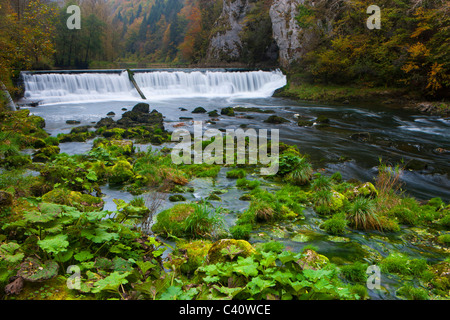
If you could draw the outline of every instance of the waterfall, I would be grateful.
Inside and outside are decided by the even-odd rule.
[[[212,98],[217,97],[260,98],[270,97],[274,91],[286,84],[286,78],[281,71],[219,71],[205,70],[201,71],[192,69],[184,71],[173,70],[167,71],[153,71],[141,70],[133,72],[136,83],[148,99],[160,99],[202,97]],[[114,71],[105,73],[89,71],[83,72],[66,72],[35,73],[24,72],[23,77],[25,89],[24,99],[38,101],[42,104],[91,100],[122,100],[126,99],[139,100],[140,96],[128,77],[127,72]]]
[[[24,98],[28,100],[37,101],[47,104],[61,102],[68,102],[84,100],[107,100],[136,98],[140,98],[129,80],[126,72],[116,73],[99,73],[95,72],[75,73],[55,73],[23,73],[23,77],[25,89]]]
[[[262,71],[238,72],[206,71],[207,72],[195,71],[190,72],[176,71],[171,72],[165,71],[135,73],[135,79],[139,86],[147,97],[243,97],[268,97],[272,95],[275,90],[286,84],[286,78],[280,71],[268,72]]]

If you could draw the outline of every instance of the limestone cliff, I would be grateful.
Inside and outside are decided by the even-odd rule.
[[[242,43],[240,34],[243,28],[246,15],[249,9],[249,0],[224,0],[222,13],[221,15],[214,25],[207,55],[207,59],[210,61],[238,61],[241,55]]]
[[[305,0],[266,0],[267,5],[260,5],[258,10],[266,10],[263,12],[258,11],[256,15],[266,15],[269,20],[269,30],[252,30],[249,21],[255,21],[255,8],[258,8],[255,0],[223,0],[223,9],[219,18],[215,23],[211,32],[211,36],[207,54],[207,60],[211,62],[241,62],[248,63],[243,53],[249,51],[243,38],[243,31],[248,33],[249,28],[253,33],[260,32],[268,33],[262,36],[270,38],[273,43],[265,48],[258,49],[266,52],[266,56],[279,57],[279,66],[286,67],[300,58],[302,46],[299,39],[299,34],[301,30],[297,23],[295,18],[298,13],[298,8]],[[255,34],[255,37],[261,37],[261,34]]]
[[[298,13],[298,8],[300,4],[303,4],[304,0],[273,0],[273,4],[270,8],[270,15],[272,23],[272,27],[273,37],[277,44],[279,49],[279,64],[284,67],[288,67],[292,63],[299,59],[301,54],[301,44],[299,38],[299,33],[301,30],[296,21],[295,17]]]

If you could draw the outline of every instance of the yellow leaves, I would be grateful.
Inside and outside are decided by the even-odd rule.
[[[413,59],[415,59],[428,56],[430,55],[430,50],[426,48],[426,47],[423,43],[419,42],[413,45],[408,48],[408,52],[410,53],[410,57]]]
[[[450,80],[450,76],[446,73],[444,67],[443,69],[443,64],[439,64],[436,62],[432,65],[431,69],[428,74],[427,84],[426,89],[427,89],[434,93],[435,92],[443,87],[443,83],[448,81]]]
[[[411,38],[416,38],[422,34],[424,32],[431,29],[431,27],[427,24],[423,25],[422,25],[417,28],[416,29],[411,35]]]

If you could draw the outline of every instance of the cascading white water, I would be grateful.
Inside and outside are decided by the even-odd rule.
[[[286,84],[286,78],[281,71],[271,71],[230,72],[224,71],[170,71],[134,72],[134,79],[148,100],[190,97],[218,97],[259,98],[270,97],[274,91]],[[139,99],[140,97],[130,81],[127,72],[117,73],[99,73],[95,72],[75,73],[67,72],[63,73],[23,73],[25,89],[25,100],[39,101],[43,104],[91,100],[106,100]]]
[[[45,104],[61,102],[67,102],[85,100],[106,100],[121,99],[138,98],[139,96],[130,81],[126,72],[118,73],[103,73],[87,72],[85,73],[36,73],[38,74],[23,73],[24,86],[25,88],[24,98],[35,101],[40,101]]]
[[[286,84],[286,78],[280,71],[268,72],[263,71],[241,72],[230,72],[208,71],[204,72],[196,71],[189,72],[175,71],[173,72],[163,71],[152,72],[136,73],[134,77],[138,85],[147,97],[262,97],[262,98],[271,96],[275,90]]]

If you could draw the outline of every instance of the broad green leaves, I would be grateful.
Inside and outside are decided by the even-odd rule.
[[[92,290],[93,293],[98,293],[102,291],[106,291],[117,292],[118,288],[121,284],[125,284],[129,282],[125,278],[131,273],[129,272],[120,273],[116,271],[114,272],[113,272],[108,276],[103,279],[96,281]]]
[[[37,242],[40,248],[46,252],[49,253],[57,254],[66,250],[69,245],[68,236],[64,234],[56,234],[58,235],[47,236],[44,240],[40,240]]]
[[[224,298],[249,299],[326,299],[333,298],[348,299],[357,298],[348,289],[344,287],[338,278],[336,269],[332,266],[325,266],[321,269],[302,269],[302,260],[306,255],[289,251],[282,251],[281,253],[271,252],[260,252],[246,258],[240,257],[235,261],[203,266],[197,269],[198,274],[203,275],[202,281],[209,289],[208,297],[220,299]]]
[[[8,243],[2,244],[0,247],[0,258],[4,259],[7,263],[15,264],[22,261],[24,257],[24,255],[20,250],[20,245],[14,242],[10,242]]]

